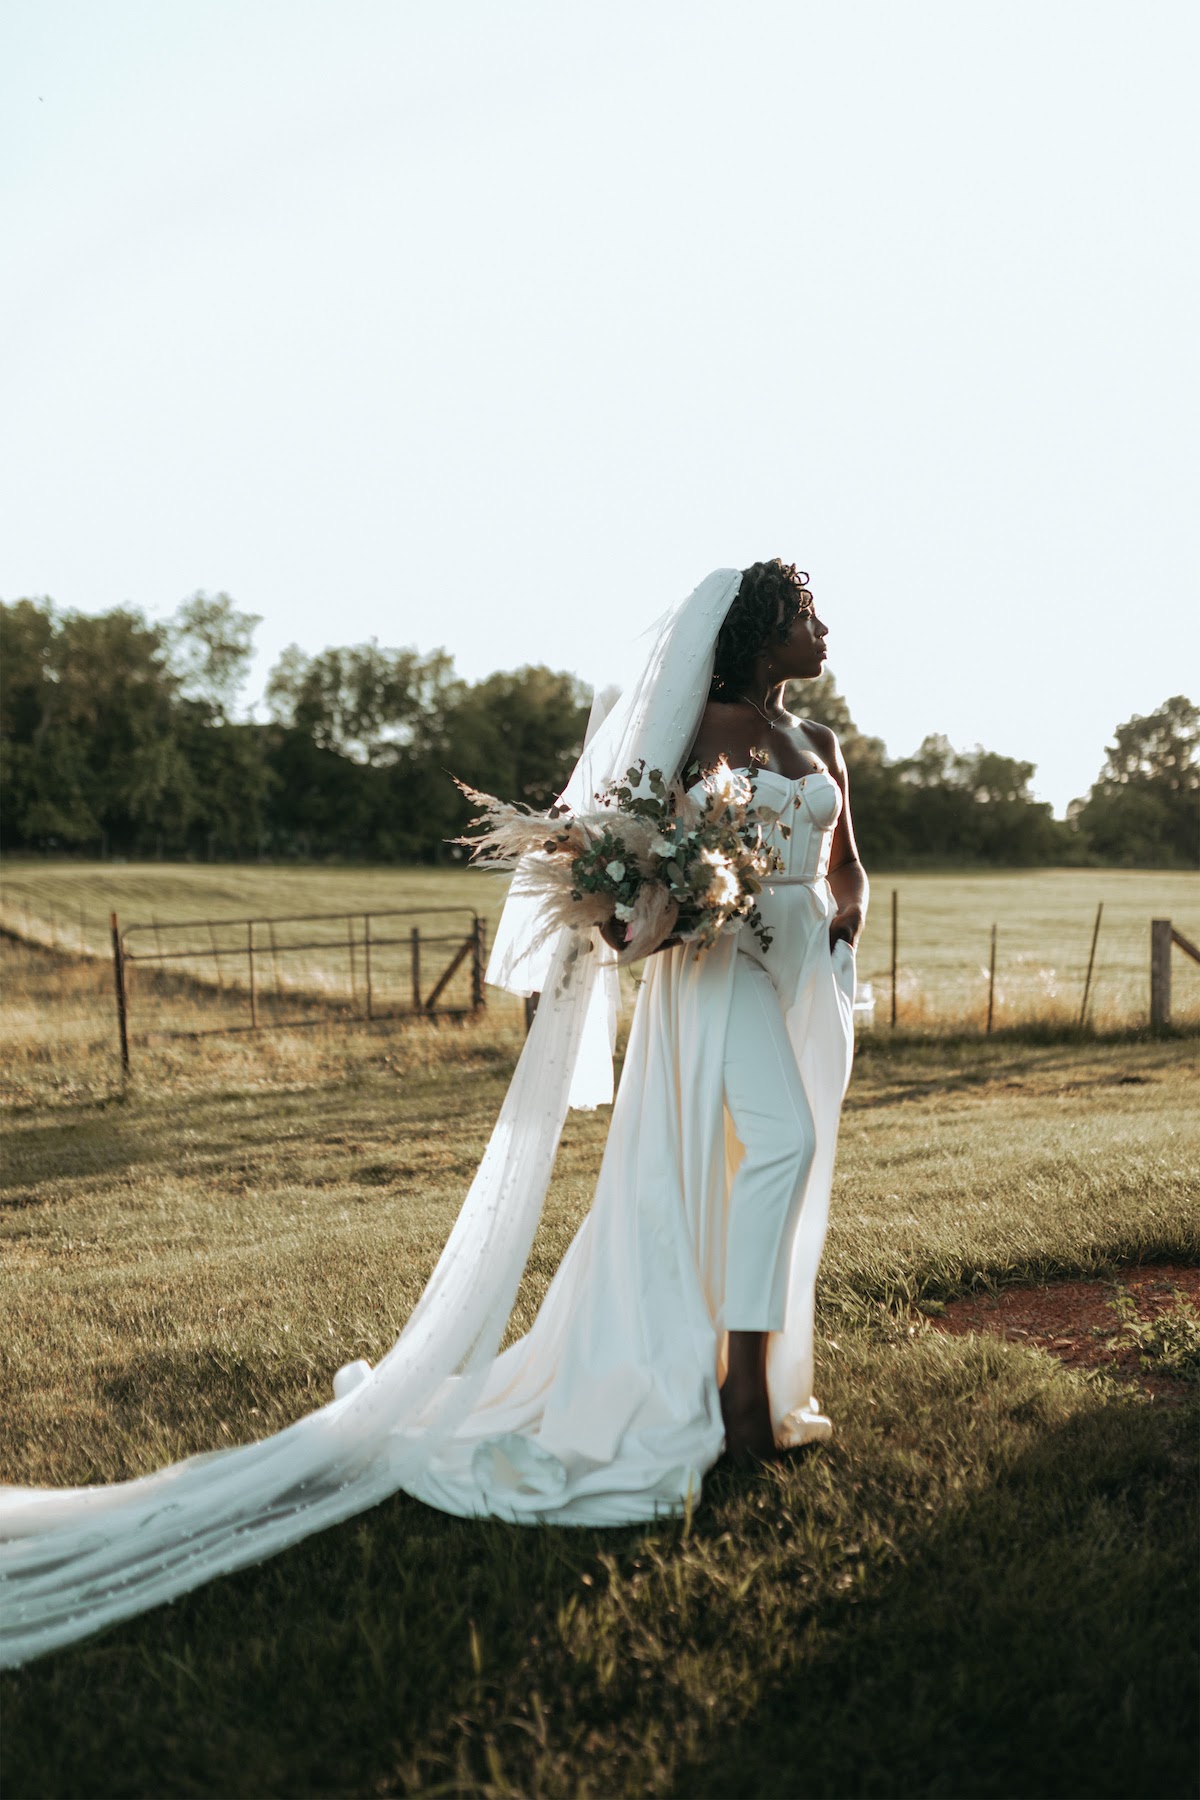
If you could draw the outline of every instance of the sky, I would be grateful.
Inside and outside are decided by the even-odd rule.
[[[5,0],[0,28],[0,597],[43,596],[88,613],[128,604],[161,619],[200,589],[262,616],[247,706],[282,649],[365,641],[448,650],[465,678],[539,662],[604,684],[625,665],[627,641],[712,569],[779,555],[807,570],[830,637],[830,664],[858,725],[902,757],[931,731],[1037,763],[1034,791],[1060,812],[1096,778],[1115,725],[1181,691],[1200,701],[1196,476],[1198,252],[1193,213],[1200,8],[1170,0],[820,0]]]

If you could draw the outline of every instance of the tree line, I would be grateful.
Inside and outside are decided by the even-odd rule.
[[[533,665],[466,683],[443,650],[387,649],[374,642],[308,655],[293,645],[268,677],[266,722],[234,716],[259,621],[222,595],[195,594],[165,623],[123,607],[96,616],[60,610],[47,598],[0,602],[0,842],[6,849],[108,856],[244,860],[325,859],[441,863],[459,854],[445,842],[464,828],[470,812],[450,776],[534,806],[547,805],[563,787],[582,742],[591,697],[574,676]],[[881,741],[860,731],[831,677],[804,692],[808,713],[838,731],[849,767],[858,837],[870,864],[896,867],[926,862],[1028,865],[1071,862],[1196,866],[1200,833],[1200,709],[1180,695],[1118,727],[1095,784],[1061,822],[1029,793],[1036,765],[981,749],[959,753],[943,736],[929,735],[910,758],[888,759]]]

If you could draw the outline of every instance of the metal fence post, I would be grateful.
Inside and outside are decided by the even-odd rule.
[[[247,943],[251,1028],[256,1030],[258,1025],[257,1012],[254,934],[254,923],[251,919],[247,925]]]
[[[115,987],[119,1035],[120,1055],[123,1074],[127,1077],[130,1072],[130,1062],[127,1017],[127,998],[125,974],[125,958],[120,935],[118,916],[114,910],[110,915]]]
[[[893,889],[891,893],[891,1025],[894,1029],[897,1022],[897,961],[898,939],[898,891]]]
[[[994,922],[991,928],[989,974],[988,999],[986,1030],[987,1034],[991,1034],[993,1026],[996,959],[997,926]]]
[[[475,1012],[483,1011],[485,1004],[484,975],[485,933],[484,921],[477,915],[474,921],[473,931],[474,943],[472,965],[472,1005]]]
[[[373,1017],[372,969],[371,958],[371,924],[370,915],[366,914],[364,918],[364,952],[366,1000],[366,1017],[369,1022]]]
[[[348,934],[349,969],[351,993],[350,998],[352,1014],[356,1005],[357,996],[355,955],[354,920],[352,915],[347,918]]]
[[[1085,1025],[1087,1009],[1103,908],[1103,901],[1098,904],[1092,937],[1079,1022],[1081,1028]]]

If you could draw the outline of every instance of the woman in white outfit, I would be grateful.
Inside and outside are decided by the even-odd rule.
[[[721,1450],[752,1457],[829,1435],[813,1393],[813,1293],[827,1216],[837,1124],[852,1052],[853,955],[867,897],[850,824],[844,767],[833,733],[804,724],[783,709],[784,683],[820,674],[825,634],[802,578],[778,562],[715,572],[641,640],[634,678],[606,716],[599,703],[564,801],[578,806],[640,758],[671,776],[726,762],[749,773],[786,867],[759,906],[774,935],[767,952],[744,931],[705,950],[670,943],[646,962],[594,1200],[527,1336],[497,1355],[538,1221],[567,1107],[611,1099],[616,949],[546,927],[517,870],[493,951],[488,979],[543,998],[483,1159],[442,1256],[399,1340],[374,1369],[354,1363],[338,1371],[332,1401],[270,1439],[195,1457],[136,1481],[76,1490],[0,1488],[0,1664],[18,1663],[268,1555],[403,1489],[447,1511],[533,1522],[626,1524],[689,1507]]]
[[[750,932],[739,940],[725,1061],[725,1102],[745,1156],[730,1193],[724,1323],[730,1334],[728,1374],[721,1393],[729,1452],[768,1455],[774,1446],[765,1379],[768,1334],[782,1330],[786,1319],[790,1239],[800,1214],[817,1147],[816,1124],[799,1064],[804,1045],[792,1042],[798,1029],[811,1033],[810,1018],[788,1029],[787,1014],[795,1007],[824,943],[809,930],[817,916],[827,928],[830,956],[841,942],[854,951],[864,923],[869,888],[854,838],[844,761],[833,731],[795,718],[786,708],[786,682],[821,675],[827,629],[816,615],[805,577],[775,561],[748,569],[718,638],[712,686],[692,756],[702,764],[723,760],[753,771],[759,804],[781,797],[793,836],[780,846],[794,887],[777,884],[762,911],[775,936],[767,953]],[[848,1072],[853,1037],[848,1021],[839,1051]],[[823,889],[833,904],[827,917],[813,906]]]

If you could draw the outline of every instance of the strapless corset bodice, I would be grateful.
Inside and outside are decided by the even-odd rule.
[[[755,807],[770,816],[763,820],[764,836],[780,853],[787,882],[818,882],[827,875],[833,831],[842,807],[841,791],[833,778],[824,768],[794,779],[771,769],[741,769],[732,772],[750,776]],[[688,792],[698,793],[704,784],[696,782]],[[780,827],[788,828],[788,836]]]
[[[823,879],[828,871],[833,831],[841,811],[842,799],[837,783],[827,771],[821,769],[803,777],[791,778],[764,768],[752,774],[755,803],[760,810],[770,812],[774,823],[764,822],[764,833],[783,857],[783,874],[791,881],[815,882]],[[779,826],[788,826],[791,835],[785,836]]]
[[[770,975],[786,1007],[803,986],[806,976],[818,966],[829,966],[827,919],[835,907],[825,881],[829,866],[832,837],[842,806],[842,794],[834,778],[824,768],[794,779],[771,769],[735,770],[751,777],[754,810],[760,812],[765,840],[779,852],[783,866],[778,876],[768,879],[758,903],[759,917],[772,934],[771,947],[764,951],[758,938],[746,929],[738,934],[738,951],[761,964]],[[703,784],[697,782],[689,792],[698,792]]]

